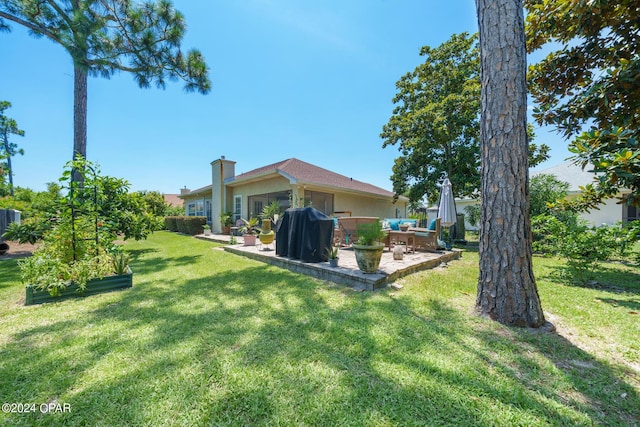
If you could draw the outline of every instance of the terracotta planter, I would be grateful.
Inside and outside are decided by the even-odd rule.
[[[222,234],[226,235],[230,235],[231,233],[231,226],[224,226],[223,224],[222,229]]]
[[[352,244],[355,254],[357,263],[360,270],[365,273],[375,273],[378,269],[384,247],[383,244],[373,246]]]
[[[250,234],[246,234],[244,235],[243,236],[244,246],[255,246],[256,242],[256,235]]]
[[[26,296],[25,305],[29,305],[62,300],[73,297],[87,296],[107,292],[114,290],[128,288],[132,288],[132,278],[133,274],[130,269],[128,274],[108,276],[101,279],[93,279],[87,282],[86,289],[81,292],[76,284],[71,284],[64,289],[60,291],[60,295],[55,296],[51,296],[48,291],[35,289],[32,285],[26,285]]]

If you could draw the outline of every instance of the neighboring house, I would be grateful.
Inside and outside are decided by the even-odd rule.
[[[184,200],[186,215],[206,216],[214,231],[221,231],[220,212],[233,211],[235,220],[258,216],[264,207],[274,201],[278,202],[283,210],[293,206],[310,205],[328,215],[341,215],[387,217],[406,217],[408,199],[402,196],[394,203],[392,192],[345,176],[294,158],[261,167],[239,175],[235,174],[235,162],[223,157],[212,162],[212,184],[179,196]]]
[[[600,205],[598,210],[594,209],[589,212],[581,213],[580,216],[595,226],[603,224],[614,224],[619,221],[626,222],[640,219],[639,213],[637,208],[632,206],[628,206],[624,203],[620,203],[620,197],[624,198],[630,192],[623,189],[617,197],[608,199]],[[582,193],[581,188],[594,181],[594,174],[583,169],[571,162],[565,162],[565,163],[541,170],[530,171],[531,177],[541,174],[554,175],[559,181],[563,181],[569,184],[568,194],[567,198],[571,199],[576,197]],[[478,199],[456,199],[457,213],[464,213],[464,208],[470,205],[479,203]],[[477,227],[473,227],[465,220],[467,229],[477,229]]]
[[[180,198],[180,194],[163,194],[164,199],[166,204],[173,207],[181,207],[185,204],[184,203],[183,199]],[[183,189],[180,190],[183,191]]]
[[[595,226],[606,224],[610,225],[620,221],[625,222],[632,221],[640,218],[636,207],[629,206],[625,203],[620,203],[620,198],[625,199],[631,191],[624,189],[616,197],[608,199],[600,205],[598,210],[594,209],[587,213],[581,213],[580,216]],[[576,165],[571,162],[566,162],[559,165],[542,170],[531,172],[531,176],[542,174],[554,175],[559,180],[569,183],[568,198],[575,198],[583,192],[580,188],[594,182],[595,177],[593,173]]]

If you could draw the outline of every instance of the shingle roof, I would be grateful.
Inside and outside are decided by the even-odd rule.
[[[212,188],[212,185],[208,185],[191,191],[185,194],[181,194],[177,197],[183,198],[186,196],[191,196],[196,195],[200,193],[207,192],[211,192]]]
[[[184,202],[184,200],[179,197],[181,195],[177,194],[164,194],[163,196],[166,203],[171,206],[183,206]]]
[[[393,197],[393,193],[381,188],[328,170],[294,158],[290,158],[285,160],[258,168],[236,176],[229,183],[248,180],[270,172],[277,173],[288,176],[296,181],[300,184],[311,184],[373,194],[386,197]]]

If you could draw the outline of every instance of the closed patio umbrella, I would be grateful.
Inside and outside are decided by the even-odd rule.
[[[438,209],[438,215],[441,219],[441,226],[448,228],[457,223],[457,214],[451,182],[446,175],[442,183],[441,192]],[[449,229],[449,242],[446,249],[451,249],[451,234]]]

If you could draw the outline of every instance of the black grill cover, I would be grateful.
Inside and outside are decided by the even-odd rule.
[[[305,262],[319,262],[327,260],[326,249],[332,246],[334,220],[323,213],[311,207],[304,208],[291,208],[286,210],[284,214],[278,221],[275,228],[276,234],[276,255],[301,260]]]

